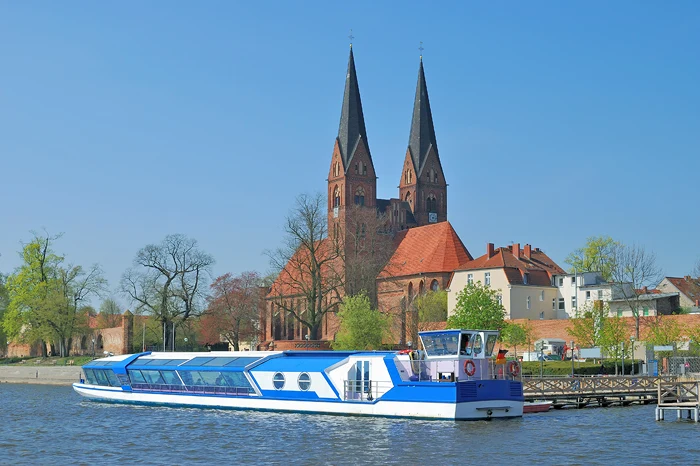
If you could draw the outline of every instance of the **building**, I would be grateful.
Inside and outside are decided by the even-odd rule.
[[[558,290],[553,284],[553,277],[557,275],[566,275],[564,271],[540,249],[527,244],[521,249],[518,243],[505,247],[494,249],[494,244],[489,242],[485,254],[455,270],[449,285],[448,302],[448,315],[452,315],[456,306],[458,293],[469,283],[479,282],[499,291],[499,298],[506,311],[506,319],[554,319],[566,317],[557,312]]]
[[[677,277],[665,277],[656,288],[664,293],[673,292],[679,293],[679,304],[681,308],[689,310],[691,312],[700,312],[700,277],[694,278],[690,276],[685,276],[681,278]]]
[[[368,277],[373,289],[369,291],[383,312],[405,313],[416,295],[426,289],[444,289],[452,272],[472,258],[447,219],[447,183],[440,159],[422,58],[420,62],[407,148],[401,166],[397,162],[398,189],[397,198],[377,199],[377,179],[365,123],[353,51],[351,46],[342,103],[339,129],[333,147],[327,181],[328,209],[328,237],[319,241],[318,248],[331,250],[335,244],[342,250],[342,260],[331,261],[326,265],[343,284],[343,290],[332,300],[322,305],[335,306],[343,294],[352,294],[361,289],[355,282],[356,276]],[[291,287],[278,277],[267,296],[265,309],[261,315],[263,326],[261,347],[280,340],[302,341],[309,331],[292,314],[304,315],[305,300],[300,292],[303,282],[293,270],[296,254],[282,270],[280,276],[295,277],[296,287]],[[316,335],[321,340],[332,339],[338,327],[334,312],[327,312]],[[366,242],[373,240],[371,222],[380,219],[384,233],[377,247],[366,248]],[[404,323],[395,336],[397,341],[405,341],[412,324],[404,315],[400,315]],[[386,256],[373,256],[376,249],[386,249]]]
[[[575,318],[577,310],[583,310],[592,309],[594,301],[601,301],[605,303],[614,300],[624,299],[624,296],[631,296],[634,291],[631,284],[616,284],[605,281],[600,272],[581,272],[583,273],[554,275],[554,283],[558,291],[556,307],[560,318]]]
[[[639,294],[636,298],[632,298],[628,300],[621,298],[613,299],[608,302],[610,309],[610,315],[615,315],[618,317],[630,317],[634,316],[633,307],[638,306],[637,310],[640,317],[644,317],[662,315],[670,315],[677,312],[680,307],[680,302],[679,293],[660,293],[648,292]]]

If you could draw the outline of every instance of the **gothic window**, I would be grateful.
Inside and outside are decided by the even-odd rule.
[[[362,173],[363,175],[367,175],[367,165],[365,164],[363,164],[362,169]]]
[[[356,162],[355,167],[355,174],[358,174],[358,165]]]
[[[361,226],[361,237],[364,238],[366,234],[366,224],[363,223]]]
[[[338,186],[336,186],[334,191],[333,200],[334,198],[333,205],[335,207],[339,207],[341,203],[341,201],[340,190]]]
[[[433,213],[437,212],[437,200],[433,194],[431,194],[426,200],[426,208],[429,213]]]
[[[364,206],[365,202],[365,193],[363,188],[359,187],[356,191],[354,201],[355,201],[355,205]]]
[[[433,280],[430,285],[431,291],[435,292],[439,290],[439,284],[437,280]]]
[[[412,205],[411,191],[410,193],[410,191],[406,193],[405,200],[407,202],[411,205]]]
[[[413,175],[412,170],[408,169],[407,169],[405,173],[405,184],[411,184],[413,179]]]
[[[339,163],[340,162],[336,161],[333,166],[333,176],[335,177],[339,176],[340,166],[339,168]]]
[[[413,287],[412,283],[409,283],[408,288],[408,304],[411,304],[413,297]]]
[[[424,289],[424,281],[421,281],[419,285],[419,293],[420,295],[424,294],[425,290]]]

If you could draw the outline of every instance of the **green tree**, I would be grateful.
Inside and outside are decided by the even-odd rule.
[[[122,310],[117,302],[114,298],[108,297],[101,304],[99,313],[97,316],[97,324],[98,328],[113,328],[121,325],[122,319]]]
[[[24,246],[22,253],[23,264],[7,279],[9,305],[3,319],[4,330],[10,338],[29,343],[39,340],[52,344],[53,353],[68,357],[74,336],[85,332],[87,325],[87,315],[82,309],[85,303],[93,296],[101,294],[107,285],[99,265],[94,265],[88,270],[65,263],[65,258],[54,253],[52,248],[54,242],[59,236],[35,236],[34,240]]]
[[[376,310],[371,308],[370,298],[364,293],[358,295],[346,297],[341,304],[339,313],[340,327],[332,344],[333,349],[340,350],[371,350],[380,348],[389,326],[388,317]]]
[[[684,340],[683,331],[677,320],[662,315],[658,315],[647,320],[647,330],[645,336],[646,341],[654,345],[670,345]]]
[[[480,329],[487,330],[499,330],[503,328],[505,324],[505,309],[499,302],[497,297],[501,290],[494,290],[489,287],[477,282],[469,284],[457,294],[457,301],[454,314],[448,318],[447,323],[448,328]]]
[[[0,354],[7,354],[7,337],[5,333],[2,325],[3,317],[9,303],[9,299],[7,291],[5,284],[6,279],[4,275],[0,273]]]
[[[629,332],[625,320],[616,316],[605,318],[600,333],[600,338],[599,345],[603,351],[608,357],[613,358],[616,362],[621,360],[623,356],[626,357],[631,357],[631,346],[628,341],[629,337]]]
[[[514,348],[515,353],[515,357],[517,357],[517,346],[525,344],[528,340],[528,329],[523,325],[511,322],[512,323],[506,323],[501,331],[500,338],[503,343]]]
[[[571,265],[570,272],[600,272],[605,280],[610,280],[612,277],[612,271],[615,265],[615,248],[621,244],[608,236],[592,236],[587,238],[585,246],[577,249],[568,255],[565,262]]]
[[[447,292],[444,290],[440,290],[436,291],[430,291],[417,297],[415,301],[415,305],[418,311],[419,321],[422,322],[445,322],[447,319]]]
[[[570,325],[567,329],[568,332],[579,346],[586,348],[599,346],[601,334],[601,328],[605,318],[609,313],[609,308],[605,305],[591,305],[587,303],[577,310],[575,317],[570,320]]]

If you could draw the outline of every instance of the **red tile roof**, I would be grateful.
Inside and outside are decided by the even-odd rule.
[[[524,255],[524,249],[520,249],[520,259],[516,258],[512,251],[512,247],[502,247],[494,250],[494,254],[489,258],[487,253],[481,256],[459,268],[458,270],[470,270],[503,268],[510,284],[524,284],[523,276],[524,272],[529,274],[528,284],[543,286],[547,286],[551,285],[551,276],[557,274],[563,274],[567,273],[542,251],[538,249],[531,249],[530,259]]]
[[[432,273],[451,272],[472,260],[471,255],[449,222],[447,221],[414,228],[398,233],[396,239],[398,245],[387,265],[379,274],[379,278],[384,278],[417,275],[421,273]]]
[[[672,283],[679,291],[685,295],[694,302],[700,299],[700,277],[694,278],[687,276],[682,278],[674,277],[666,277],[668,281]]]

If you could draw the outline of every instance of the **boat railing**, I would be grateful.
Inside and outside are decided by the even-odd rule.
[[[377,399],[393,387],[390,382],[383,382],[367,380],[344,380],[344,401],[360,401],[371,402]]]
[[[202,385],[188,386],[177,384],[132,383],[131,385],[133,390],[143,390],[163,392],[191,393],[213,395],[240,396],[248,396],[252,394],[252,390],[246,387],[214,386],[206,386]]]
[[[421,359],[395,358],[395,363],[403,382],[451,382],[492,379],[511,380],[520,380],[521,368],[519,361],[509,361],[504,364],[497,364],[494,359]]]

